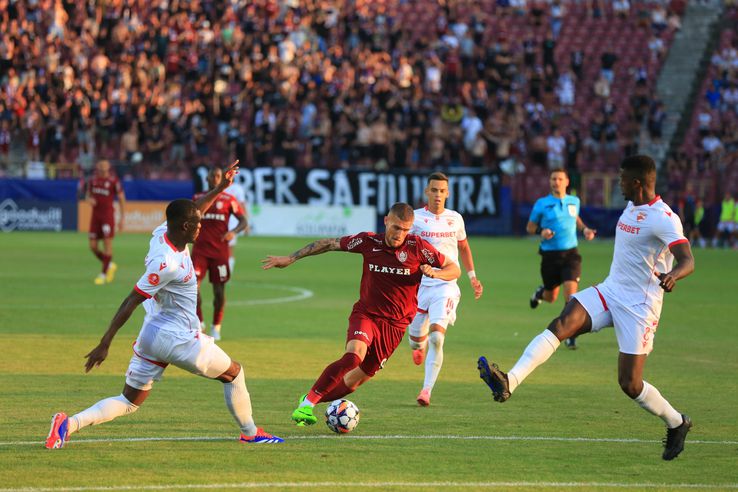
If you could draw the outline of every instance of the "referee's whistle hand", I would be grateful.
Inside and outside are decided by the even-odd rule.
[[[546,228],[541,231],[541,237],[545,240],[551,239],[555,234],[553,230]]]

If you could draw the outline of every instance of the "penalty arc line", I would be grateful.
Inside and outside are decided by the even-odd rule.
[[[314,292],[306,288],[272,284],[254,284],[253,287],[287,291],[293,293],[293,295],[272,298],[260,299],[228,300],[228,306],[247,306],[277,304],[283,303],[294,302],[308,299],[314,296]],[[118,307],[118,304],[75,304],[53,305],[41,305],[14,304],[10,305],[0,305],[0,309],[89,309],[112,308]]]

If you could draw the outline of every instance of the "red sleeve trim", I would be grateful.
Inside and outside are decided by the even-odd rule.
[[[688,243],[689,241],[688,239],[684,238],[674,241],[668,245],[668,249],[669,247],[670,249],[674,246],[679,244]]]
[[[148,299],[152,298],[153,296],[145,292],[138,287],[138,285],[134,285],[134,290],[143,296]]]

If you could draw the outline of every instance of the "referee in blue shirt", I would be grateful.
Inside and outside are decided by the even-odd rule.
[[[534,309],[543,301],[553,303],[557,300],[560,284],[564,287],[565,302],[568,302],[572,294],[576,293],[581,273],[581,258],[577,249],[577,230],[581,230],[585,239],[590,240],[595,237],[596,231],[587,227],[579,217],[580,201],[578,197],[566,194],[566,190],[569,184],[569,178],[565,169],[555,169],[551,171],[549,180],[551,193],[537,200],[531,212],[526,229],[528,233],[540,235],[541,239],[539,253],[542,257],[541,266],[541,274],[543,285],[538,287],[530,300],[530,307]],[[566,345],[572,349],[576,348],[576,336],[567,340]]]

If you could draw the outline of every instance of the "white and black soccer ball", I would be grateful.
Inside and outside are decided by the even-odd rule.
[[[360,417],[360,412],[357,406],[351,401],[343,399],[338,399],[330,403],[326,410],[325,414],[327,426],[333,431],[340,434],[351,432],[358,424]]]

